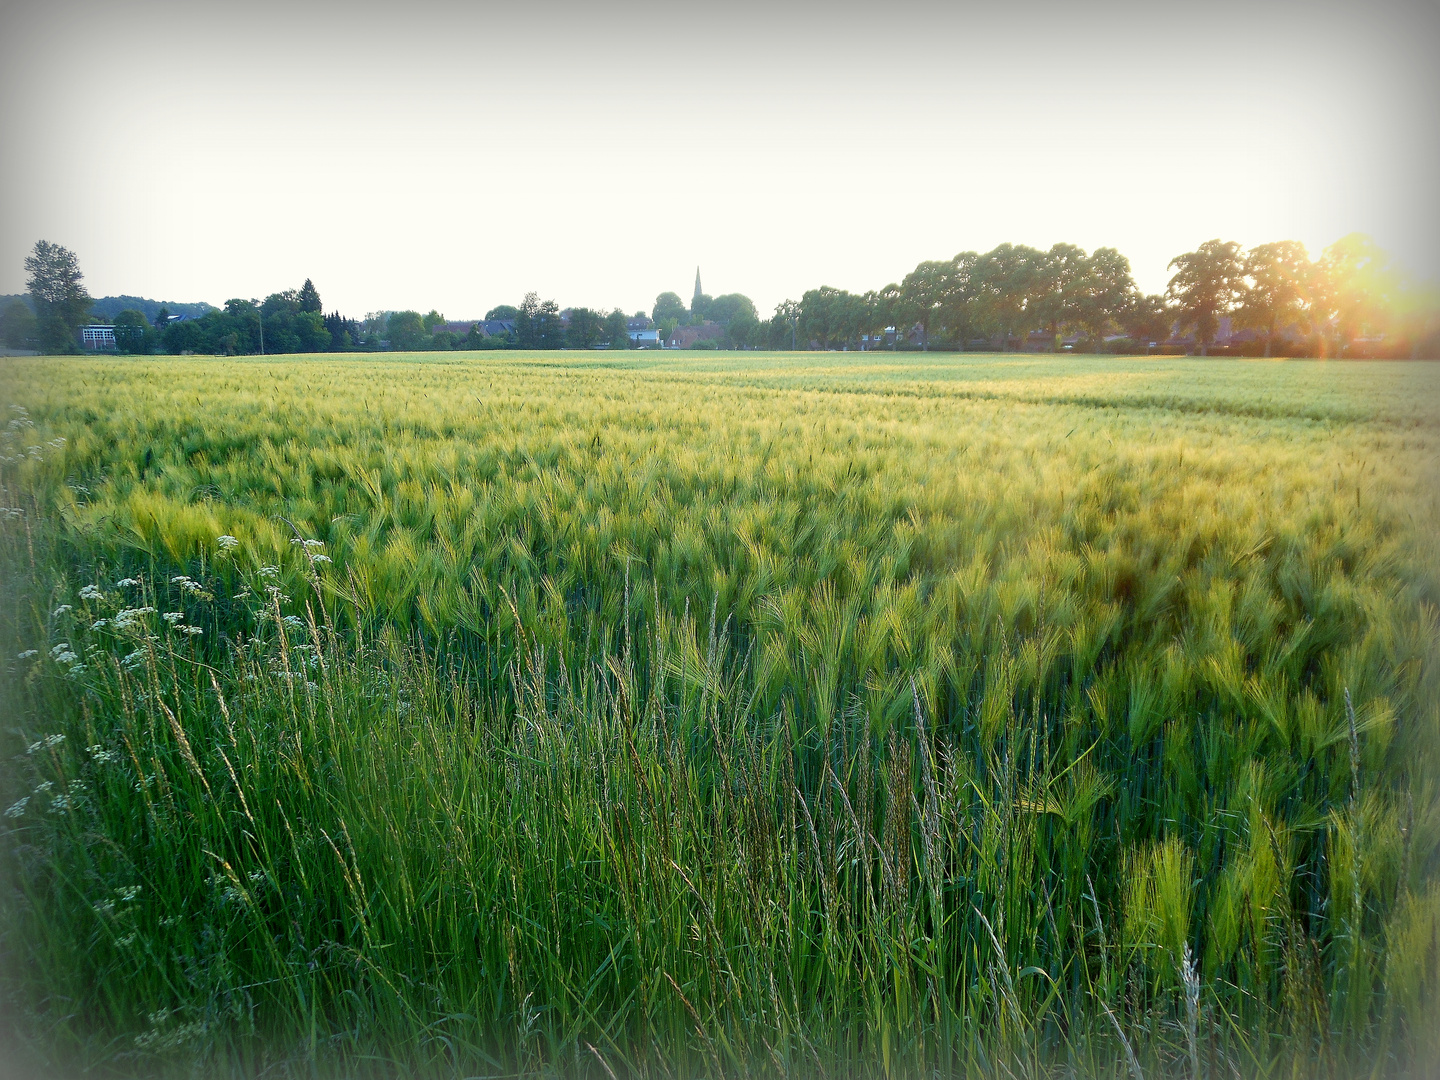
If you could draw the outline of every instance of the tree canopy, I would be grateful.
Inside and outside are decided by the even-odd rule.
[[[88,316],[91,299],[82,282],[83,276],[74,253],[59,245],[39,240],[24,264],[27,275],[27,287],[34,305],[40,347],[47,352],[72,352],[78,349],[77,332]]]
[[[319,294],[311,279],[307,278],[299,292],[298,298],[299,310],[305,313],[323,313],[323,308]]]
[[[1233,310],[1244,294],[1244,273],[1238,244],[1215,239],[1205,242],[1195,251],[1176,256],[1168,266],[1177,272],[1170,280],[1166,297],[1176,307],[1177,321],[1183,326],[1194,330],[1203,355],[1207,355],[1219,327],[1219,318]]]
[[[657,295],[651,314],[652,320],[658,324],[672,319],[679,320],[687,318],[689,313],[683,301],[677,293],[667,291]]]

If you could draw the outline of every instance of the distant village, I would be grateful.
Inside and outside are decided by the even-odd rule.
[[[1419,287],[1398,272],[1369,238],[1356,234],[1339,240],[1314,261],[1297,242],[1277,242],[1248,250],[1215,239],[1170,261],[1173,276],[1164,295],[1145,295],[1134,284],[1128,260],[1112,247],[1087,251],[1060,243],[1045,251],[1005,243],[983,254],[965,251],[949,260],[922,262],[900,282],[860,294],[821,285],[762,318],[747,295],[706,295],[698,267],[689,304],[674,292],[660,293],[649,313],[566,307],[529,292],[519,305],[498,305],[479,319],[448,319],[437,311],[381,311],[358,320],[325,310],[313,282],[257,300],[231,299],[220,309],[207,304],[171,305],[135,297],[91,298],[84,292],[74,254],[41,241],[26,268],[50,258],[61,269],[35,275],[30,294],[0,299],[0,346],[11,352],[113,352],[125,354],[234,355],[361,351],[429,351],[519,349],[813,350],[848,351],[892,350],[1151,353],[1266,356],[1415,357],[1440,353],[1440,304],[1429,287]],[[52,278],[70,285],[35,289]]]

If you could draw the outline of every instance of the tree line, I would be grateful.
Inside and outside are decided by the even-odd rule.
[[[122,310],[111,320],[117,350],[126,353],[249,354],[373,350],[629,348],[632,324],[656,328],[664,340],[680,326],[700,326],[710,331],[695,347],[790,349],[933,349],[1143,351],[1177,340],[1206,356],[1227,317],[1235,330],[1248,330],[1252,352],[1326,356],[1430,354],[1440,341],[1440,305],[1433,291],[1408,278],[1369,237],[1352,233],[1312,260],[1303,245],[1287,240],[1244,249],[1237,243],[1214,239],[1170,260],[1171,277],[1164,294],[1144,294],[1134,283],[1128,259],[1109,246],[1090,251],[1061,242],[1046,250],[1006,243],[982,254],[967,250],[946,261],[923,261],[899,281],[861,294],[823,285],[777,305],[771,318],[761,320],[751,299],[736,292],[711,298],[698,289],[689,307],[674,291],[659,294],[650,314],[571,308],[528,292],[519,305],[498,305],[464,333],[452,333],[437,310],[376,313],[361,321],[325,312],[313,281],[257,300],[232,299],[196,318],[174,318],[162,307],[152,322],[139,310]],[[8,347],[75,352],[91,303],[74,253],[42,240],[25,262],[31,306],[14,300],[0,316],[0,338]]]
[[[1040,347],[1059,351],[1065,341],[1084,351],[1143,351],[1179,336],[1204,356],[1213,348],[1224,317],[1238,330],[1249,330],[1256,347],[1268,356],[1280,350],[1306,355],[1350,355],[1363,340],[1369,353],[1416,355],[1436,344],[1440,306],[1433,292],[1408,279],[1370,238],[1355,233],[1333,244],[1312,261],[1301,243],[1284,241],[1243,249],[1238,243],[1212,240],[1170,260],[1172,275],[1164,294],[1145,294],[1135,285],[1128,260],[1112,247],[1090,252],[1064,242],[1045,250],[1006,243],[982,254],[967,250],[946,261],[924,261],[900,281],[860,295],[824,285],[778,305],[762,336],[770,348],[931,348],[1005,350]]]

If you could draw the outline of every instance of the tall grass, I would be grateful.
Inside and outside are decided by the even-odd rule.
[[[1429,368],[1376,367],[1414,392],[1368,395],[1359,383],[1320,420],[1305,382],[1331,379],[1332,367],[1270,364],[1291,396],[1245,411],[1234,384],[1169,405],[1121,387],[1103,410],[1056,390],[1075,370],[995,364],[990,396],[952,396],[932,370],[898,373],[934,394],[892,394],[896,371],[840,370],[867,391],[762,387],[785,372],[557,368],[550,362],[451,365],[72,364],[7,385],[39,427],[17,418],[3,466],[7,649],[6,708],[16,720],[6,802],[5,992],[35,1050],[55,1061],[124,1070],[565,1072],[637,1074],[1420,1075],[1440,1058],[1440,737],[1433,415],[1414,405]],[[1137,367],[1081,371],[1098,384],[1170,376]]]

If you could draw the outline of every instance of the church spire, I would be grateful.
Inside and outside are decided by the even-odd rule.
[[[692,311],[695,311],[697,307],[701,304],[702,294],[700,271],[698,264],[695,281],[694,294],[692,301]]]

